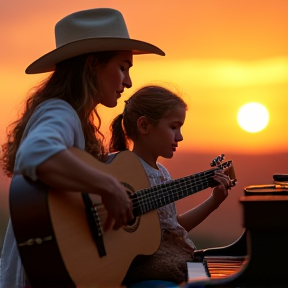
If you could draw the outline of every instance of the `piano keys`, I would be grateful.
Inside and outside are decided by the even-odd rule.
[[[213,279],[225,278],[234,274],[241,270],[245,261],[247,261],[247,256],[205,256],[203,263],[197,262],[188,262],[187,264],[188,270],[189,280],[195,280],[195,278],[205,278],[206,280],[210,278]]]
[[[188,263],[188,270],[189,280],[185,288],[200,287],[288,287],[288,267],[286,263],[288,256],[288,188],[277,188],[270,185],[257,185],[245,187],[244,196],[239,199],[243,209],[243,226],[245,230],[239,239],[230,245],[224,247],[207,249],[196,251],[195,256],[195,265],[203,267],[204,274],[194,275],[192,265]],[[232,259],[240,261],[230,265],[229,263]]]

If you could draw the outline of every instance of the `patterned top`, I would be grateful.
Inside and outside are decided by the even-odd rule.
[[[125,284],[129,284],[142,281],[159,279],[174,282],[179,284],[187,280],[187,266],[186,262],[193,260],[193,253],[196,248],[192,241],[189,239],[188,232],[177,222],[177,213],[175,203],[172,203],[158,209],[158,213],[161,227],[161,243],[157,251],[152,255],[138,255],[133,261],[129,269],[123,282]],[[158,185],[171,180],[171,176],[165,167],[161,164],[157,163],[159,169],[155,169],[139,158],[148,176],[151,186]]]

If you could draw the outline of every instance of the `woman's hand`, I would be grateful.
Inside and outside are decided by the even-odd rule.
[[[102,202],[108,213],[104,226],[104,231],[107,231],[111,226],[114,221],[113,229],[118,229],[123,226],[128,224],[127,223],[133,220],[133,216],[131,208],[131,203],[129,198],[123,186],[113,177],[111,177],[109,189],[101,195],[102,199]]]
[[[83,191],[101,196],[102,202],[108,214],[103,228],[105,230],[109,229],[114,220],[113,229],[118,229],[129,222],[133,220],[131,208],[130,200],[124,188],[116,178],[109,174],[105,173],[85,163],[91,161],[92,163],[96,159],[91,160],[92,156],[80,150],[73,150],[76,151],[81,151],[81,155],[85,155],[87,158],[86,162],[80,157],[75,155],[68,149],[62,151],[51,157],[37,167],[37,174],[39,179],[51,187],[60,190],[75,192]]]
[[[216,208],[226,199],[228,195],[228,191],[233,185],[229,177],[223,173],[219,172],[215,172],[215,174],[213,177],[219,184],[212,190],[212,194],[213,202]]]

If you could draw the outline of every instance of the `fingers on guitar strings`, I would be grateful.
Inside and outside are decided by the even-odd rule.
[[[229,177],[229,176],[226,175],[220,172],[217,172],[216,170],[214,177],[213,177],[219,184],[223,184],[227,190],[230,190],[232,186],[233,188],[233,183]]]

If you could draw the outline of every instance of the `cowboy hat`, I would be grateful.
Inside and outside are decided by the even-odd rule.
[[[133,54],[156,54],[164,56],[165,54],[162,50],[155,46],[146,42],[141,41],[130,38],[128,32],[124,19],[121,13],[117,10],[109,8],[97,8],[76,12],[69,15],[60,20],[55,26],[56,48],[38,59],[28,66],[25,72],[28,74],[32,74],[48,72],[55,70],[55,65],[62,61],[82,54],[94,52],[118,50],[131,50]]]

